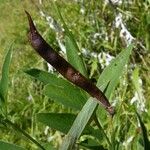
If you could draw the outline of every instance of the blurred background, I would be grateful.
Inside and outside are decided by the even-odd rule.
[[[87,68],[89,78],[95,83],[103,70],[116,56],[120,52],[131,43],[136,43],[130,60],[130,64],[124,75],[120,80],[118,87],[112,97],[112,101],[116,104],[120,98],[126,100],[128,105],[134,105],[143,117],[147,128],[150,129],[149,118],[150,80],[150,20],[150,0],[129,0],[125,1],[121,0],[115,0],[111,3],[107,0],[62,0],[57,2],[60,11],[68,27],[73,34],[79,47]],[[65,52],[64,36],[62,24],[54,7],[54,0],[0,0],[0,69],[1,71],[4,58],[10,44],[14,41],[13,48],[13,55],[10,70],[10,80],[9,87],[8,110],[10,119],[20,127],[34,137],[40,141],[52,143],[57,148],[62,141],[63,135],[59,132],[36,122],[35,114],[39,112],[72,112],[72,110],[64,108],[61,104],[57,104],[50,100],[42,94],[43,84],[25,74],[24,70],[32,68],[37,68],[48,71],[55,72],[55,70],[40,58],[31,47],[27,37],[29,29],[27,17],[25,13],[25,10],[30,13],[39,31],[48,43],[65,58]],[[24,146],[28,149],[33,149],[35,146],[28,142],[15,133],[14,130],[9,130],[0,124],[0,139]],[[132,113],[132,109],[128,106],[129,111]],[[125,87],[127,91],[123,91]]]

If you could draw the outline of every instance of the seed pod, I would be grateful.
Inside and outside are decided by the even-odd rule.
[[[27,14],[30,28],[29,35],[29,40],[32,46],[37,52],[40,56],[55,68],[61,75],[72,83],[84,90],[90,95],[98,100],[98,102],[102,104],[105,109],[110,113],[108,114],[114,115],[114,110],[111,106],[108,100],[101,90],[96,86],[89,80],[85,77],[78,71],[69,63],[54,50],[42,37],[37,30],[29,13],[27,11],[26,14]]]

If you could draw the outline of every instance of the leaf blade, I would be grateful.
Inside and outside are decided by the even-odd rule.
[[[71,126],[76,116],[74,114],[62,113],[38,113],[36,116],[37,120],[50,127],[59,131],[61,131],[61,132],[66,134]]]
[[[85,103],[87,99],[87,96],[85,92],[81,89],[75,86],[68,81],[63,79],[64,78],[59,78],[55,75],[51,73],[46,72],[41,70],[35,69],[29,69],[31,70],[26,70],[25,72],[35,78],[39,80],[45,84],[43,92],[44,94],[53,100],[62,104],[65,106],[70,107],[76,110],[80,110],[83,106]]]
[[[10,143],[2,141],[0,141],[0,149],[3,150],[9,150],[7,149],[12,150],[26,150],[24,148]]]
[[[143,140],[144,144],[144,148],[145,150],[149,150],[150,148],[150,142],[148,138],[147,130],[139,114],[136,112],[137,117],[139,121],[142,131]]]
[[[109,82],[110,81],[108,88],[106,92],[107,97],[110,97],[110,95],[114,90],[119,81],[120,80],[118,80],[121,75],[123,72],[125,64],[127,64],[127,63],[129,59],[129,57],[131,53],[131,51],[133,47],[133,45],[128,46],[125,50],[122,50],[120,54],[113,60],[112,61],[110,65],[106,68],[105,69],[100,76],[100,78],[98,80],[98,85],[101,84],[105,84],[105,82]]]
[[[0,82],[0,106],[2,113],[7,116],[7,103],[6,105],[7,101],[8,90],[9,84],[9,71],[11,60],[12,55],[13,43],[9,46],[9,48],[5,57],[5,58],[2,68],[2,76]]]
[[[98,103],[91,98],[85,103],[85,104],[82,109],[79,113],[74,122],[71,128],[65,138],[60,148],[60,150],[65,150],[72,149],[75,142],[80,136],[81,135],[83,130],[91,117]],[[115,80],[112,80],[112,75],[109,73],[108,75],[109,69],[114,70],[112,69],[118,70],[118,67],[120,70],[120,76],[122,74],[121,70],[124,68],[121,66],[126,66],[124,65],[128,62],[130,54],[131,54],[132,46],[130,46],[124,51],[120,53],[116,59],[112,62],[111,63],[104,71],[100,77],[98,81],[97,86],[103,85],[107,86],[106,82],[107,83],[110,82],[106,92],[106,96],[109,97],[111,93],[114,89],[116,87],[111,88],[109,88],[113,86],[112,85],[116,86],[119,79],[115,78]],[[116,69],[115,63],[118,62],[118,58],[120,60],[126,53],[126,61],[123,61]],[[102,91],[106,87],[103,87]],[[105,77],[106,75],[107,73],[107,78]],[[111,83],[112,81],[113,83],[113,84]]]
[[[69,29],[68,28],[61,14],[57,4],[58,3],[54,2],[54,7],[60,19],[63,24],[63,26],[65,30],[66,38],[65,37],[66,43],[67,57],[70,64],[74,66],[80,73],[87,77],[87,72],[83,59],[82,59],[80,51],[75,39],[73,35]]]
[[[80,93],[80,89],[72,86],[72,84],[69,89],[69,86],[67,84],[55,85],[54,85],[49,84],[45,86],[43,93],[50,98],[55,101],[64,105],[64,106],[69,107],[76,110],[80,110],[83,106],[86,101],[86,97],[85,99]]]
[[[4,102],[7,96],[8,91],[8,87],[9,77],[8,78],[9,74],[9,68],[11,60],[12,50],[12,44],[9,48],[4,61],[2,69],[2,76],[0,82],[0,97],[3,102]]]
[[[46,85],[47,84],[53,83],[54,84],[55,80],[57,82],[58,77],[55,77],[57,76],[51,73],[49,73],[45,71],[34,68],[33,69],[25,70],[24,72],[38,80],[42,82]]]

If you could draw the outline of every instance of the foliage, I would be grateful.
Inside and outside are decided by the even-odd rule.
[[[57,1],[57,8],[53,1],[35,1],[5,0],[7,1],[0,1],[1,14],[0,19],[0,29],[1,33],[0,38],[0,60],[7,49],[6,57],[0,64],[1,73],[0,88],[1,111],[0,118],[0,132],[2,141],[0,141],[0,149],[59,149],[111,149],[116,150],[137,149],[149,149],[149,131],[150,127],[149,120],[149,108],[148,99],[150,98],[149,91],[150,80],[149,75],[149,56],[150,40],[149,30],[150,25],[149,21],[150,15],[149,11],[150,1],[134,1],[131,3],[128,1],[114,7],[110,4],[103,1],[97,1],[93,0],[89,1]],[[29,10],[33,17],[40,32],[48,42],[55,49],[83,74],[94,82],[97,82],[97,86],[104,92],[116,109],[116,113],[114,117],[108,116],[105,110],[94,100],[86,93],[61,77],[55,70],[50,68],[41,58],[37,56],[29,45],[27,38],[28,27],[24,9]],[[122,14],[123,23],[134,38],[134,48],[131,46],[127,47],[124,41],[126,37],[120,36],[123,29],[115,28],[115,19],[118,13]],[[107,58],[113,55],[113,60],[107,66]],[[10,42],[15,39],[12,47]],[[13,50],[13,56],[11,61],[12,48]],[[66,52],[62,50],[65,48]]]

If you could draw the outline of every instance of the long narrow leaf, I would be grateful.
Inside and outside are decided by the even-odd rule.
[[[66,134],[69,130],[72,124],[75,119],[76,115],[65,113],[40,113],[36,115],[37,120],[52,128],[62,132],[63,133],[65,133]]]
[[[0,97],[1,101],[5,102],[3,101],[5,101],[7,96],[8,88],[9,76],[8,78],[9,74],[9,68],[11,60],[12,50],[12,44],[9,48],[5,58],[4,63],[2,69],[2,76],[0,82]]]
[[[28,74],[32,76],[45,84],[47,84],[44,88],[44,94],[49,97],[53,100],[57,102],[61,103],[65,106],[70,107],[74,109],[79,110],[82,108],[85,103],[87,99],[86,93],[82,90],[72,84],[66,80],[59,78],[55,75],[50,73],[48,73],[44,71],[36,69],[32,69],[30,70],[24,71]]]
[[[25,149],[19,146],[9,143],[2,141],[0,141],[0,150],[25,150]]]
[[[87,73],[85,68],[84,70],[85,66],[84,63],[81,57],[81,51],[80,53],[78,49],[79,49],[77,45],[76,47],[77,43],[76,45],[74,40],[72,40],[72,38],[70,36],[66,35],[65,39],[66,51],[68,62],[69,62],[78,70],[85,76],[87,77]]]
[[[55,129],[62,132],[63,133],[67,134],[67,133],[71,127],[76,117],[77,116],[73,114],[63,113],[38,113],[36,116],[37,120],[42,123],[50,127],[51,128]],[[92,127],[88,125],[83,132],[84,135],[89,135],[94,137],[98,139],[102,139],[100,135],[99,136],[100,131],[99,129],[95,129]]]
[[[9,69],[11,60],[12,52],[12,43],[11,46],[10,46],[6,55],[2,69],[2,76],[0,82],[0,106],[2,110],[3,112],[3,110],[5,111],[5,115],[7,115],[7,104],[6,106],[7,98],[8,89],[9,77]]]
[[[55,101],[64,105],[64,106],[72,108],[76,110],[80,110],[82,108],[86,101],[86,97],[83,96],[79,88],[77,88],[74,86],[66,82],[59,82],[61,83],[56,85],[48,84],[49,85],[45,86],[44,91],[44,95],[48,96],[50,98]]]
[[[25,70],[24,72],[38,80],[42,82],[46,85],[47,84],[54,84],[54,85],[58,83],[59,82],[59,78],[55,75],[51,73],[48,73],[48,72],[37,69],[34,68],[34,69]]]
[[[87,73],[85,65],[83,59],[82,59],[80,51],[75,39],[74,38],[73,34],[69,30],[63,18],[57,5],[56,3],[55,5],[56,1],[54,4],[54,6],[56,11],[60,19],[63,24],[64,30],[65,28],[66,42],[67,57],[69,62],[70,63],[85,76],[87,77]]]
[[[83,107],[79,114],[78,115],[71,128],[65,138],[60,148],[60,150],[71,150],[73,147],[75,142],[80,136],[82,132],[87,124],[95,109],[97,105],[97,103],[95,100],[94,102],[92,98],[90,98]]]
[[[122,52],[113,60],[112,61],[110,65],[106,68],[105,69],[102,73],[99,79],[98,80],[98,84],[102,84],[102,86],[105,82],[109,82],[110,81],[109,85],[106,92],[105,92],[108,98],[110,97],[113,92],[119,81],[120,76],[123,74],[124,68],[128,61],[133,47],[133,45],[130,45],[126,50],[122,50]],[[103,110],[101,111],[102,110],[98,111],[98,115],[97,115],[100,120],[103,118],[104,120],[107,117],[104,111]],[[103,116],[102,114],[103,112]]]
[[[98,103],[91,98],[90,98],[83,107],[82,109],[78,115],[72,126],[70,130],[66,136],[63,142],[61,148],[60,146],[60,150],[71,150],[76,141],[80,136],[81,135],[83,130],[91,117]],[[125,50],[120,53],[116,59],[112,61],[110,65],[106,68],[100,77],[98,81],[98,82],[97,86],[104,85],[104,83],[106,83],[110,82],[108,87],[109,88],[113,86],[111,85],[115,85],[114,86],[113,88],[108,90],[109,92],[106,91],[106,96],[108,96],[109,97],[112,91],[113,91],[119,80],[119,76],[121,76],[124,67],[127,63],[129,59],[130,53],[131,55],[132,45]],[[112,76],[111,73],[115,74],[119,74],[118,77],[118,79],[116,76]],[[119,71],[121,73],[116,73]],[[112,84],[111,82],[113,82],[113,84]],[[109,71],[110,69],[110,73]],[[118,70],[119,69],[121,70]]]
[[[103,85],[105,82],[109,82],[110,80],[109,87],[107,89],[106,94],[109,98],[110,96],[110,95],[114,90],[119,81],[119,78],[122,74],[124,70],[124,66],[128,63],[129,57],[131,53],[131,51],[133,47],[133,45],[130,45],[127,49],[122,51],[116,58],[117,59],[112,60],[111,64],[103,71],[99,79],[98,80],[98,85]]]
[[[144,150],[150,150],[150,142],[148,138],[147,130],[139,114],[137,113],[136,113],[141,127],[143,139],[144,146]]]

